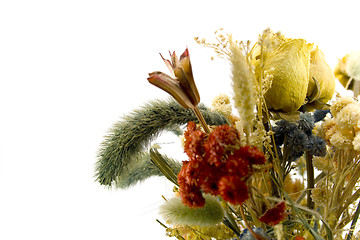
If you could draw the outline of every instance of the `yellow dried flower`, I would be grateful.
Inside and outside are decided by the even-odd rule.
[[[339,112],[347,105],[351,103],[353,103],[356,101],[351,97],[343,97],[338,99],[331,105],[330,110],[330,111],[333,117],[336,117]]]
[[[333,72],[326,62],[323,54],[317,47],[313,49],[313,44],[308,43],[303,39],[288,39],[279,33],[275,34],[270,31],[264,31],[264,33],[257,43],[250,52],[251,62],[255,69],[257,81],[261,82],[266,75],[271,76],[272,84],[270,88],[265,94],[265,98],[268,109],[277,110],[284,112],[296,112],[302,105],[307,104],[308,109],[320,109],[331,99],[335,91],[335,78]]]
[[[312,200],[318,205],[321,206],[326,206],[331,193],[331,190],[327,188],[327,186],[323,184],[317,184],[320,186],[316,186],[313,190],[312,188],[311,195]]]
[[[230,97],[225,94],[220,94],[212,100],[212,105],[213,109],[220,112],[226,116],[226,117],[230,117],[230,116],[232,112],[232,105],[231,107]]]
[[[334,167],[332,161],[331,162],[328,156],[322,157],[314,156],[313,159],[313,163],[314,167],[320,171],[326,172],[326,173],[330,172],[334,170]]]
[[[280,46],[271,53],[264,63],[264,71],[268,71],[273,77],[271,88],[264,94],[268,109],[280,110],[287,112],[293,112],[299,109],[305,102],[309,80],[310,51],[312,47],[312,44],[307,44],[305,40],[301,39],[294,39],[280,45]]]
[[[325,134],[322,128],[322,123],[324,122],[318,121],[320,122],[316,122],[314,127],[312,131],[313,135],[316,135],[320,137],[325,138]]]
[[[355,136],[353,142],[353,146],[355,151],[360,151],[360,132],[358,131]]]
[[[286,192],[288,193],[292,200],[293,198],[294,202],[300,195],[304,189],[304,185],[301,181],[300,179],[293,179],[288,175],[285,179],[284,184]]]
[[[357,130],[360,126],[360,105],[357,103],[352,103],[347,105],[343,108],[341,110],[337,115],[336,118],[336,122],[339,127],[346,129],[351,129],[356,128]]]
[[[194,226],[190,227],[187,228],[188,234],[186,234],[186,239],[192,240],[196,239],[207,240],[215,239],[220,240],[226,240],[235,237],[235,235],[233,231],[229,228],[223,224],[217,224],[217,225],[205,227]],[[193,238],[196,237],[198,238]]]
[[[310,52],[310,68],[309,83],[307,93],[309,103],[306,105],[310,108],[317,109],[321,109],[332,97],[335,91],[335,77],[333,72],[329,65],[326,63],[324,55],[322,51],[317,47]]]
[[[348,149],[353,147],[352,143],[354,139],[353,132],[349,130],[339,129],[337,129],[332,135],[330,138],[330,142],[331,144],[339,149]]]
[[[328,143],[330,143],[330,139],[333,134],[334,134],[337,129],[336,123],[334,118],[330,118],[323,122],[321,126],[323,135],[319,135]]]

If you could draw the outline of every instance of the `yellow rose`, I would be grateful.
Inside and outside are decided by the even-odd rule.
[[[321,109],[332,97],[335,91],[335,78],[334,74],[329,66],[326,62],[323,52],[317,47],[310,52],[310,73],[309,84],[307,92],[308,103],[307,104],[308,108]]]
[[[317,47],[313,49],[313,44],[308,43],[303,39],[289,39],[280,34],[274,34],[271,31],[262,43],[257,43],[250,53],[252,61],[250,62],[254,65],[257,80],[260,82],[261,73],[272,75],[272,82],[270,87],[264,95],[268,109],[287,113],[296,112],[301,106],[306,105],[309,110],[322,108],[332,97],[335,91],[335,78],[333,72],[325,61],[323,53]]]

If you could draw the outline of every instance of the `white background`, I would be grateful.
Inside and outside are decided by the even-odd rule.
[[[196,36],[212,39],[214,31],[220,27],[234,34],[235,39],[255,41],[264,28],[270,27],[275,31],[281,31],[288,37],[305,39],[318,45],[324,52],[329,63],[333,67],[339,58],[349,52],[359,49],[359,9],[355,1],[172,1],[96,1],[92,0],[32,1],[0,1],[0,225],[0,239],[8,240],[33,239],[41,240],[54,239],[167,239],[164,229],[156,222],[158,206],[162,203],[161,195],[171,196],[172,185],[164,179],[154,178],[127,190],[109,190],[96,183],[93,176],[97,149],[108,129],[125,114],[154,98],[165,99],[167,95],[149,84],[146,79],[149,72],[166,69],[158,53],[167,54],[168,50],[175,50],[180,54],[188,45],[195,78],[203,102],[209,105],[213,97],[220,93],[231,93],[228,62],[220,60],[210,61],[213,52],[198,45],[192,40]],[[170,154],[182,154],[180,146],[175,143]]]

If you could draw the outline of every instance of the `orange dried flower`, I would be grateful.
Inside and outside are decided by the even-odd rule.
[[[204,148],[206,153],[206,157],[209,163],[214,165],[218,167],[224,163],[224,156],[230,153],[232,149],[239,147],[240,141],[239,135],[236,128],[232,127],[226,124],[217,127],[214,131],[209,134],[208,139],[204,143]]]
[[[178,175],[179,191],[183,203],[188,206],[193,207],[201,207],[205,204],[202,196],[202,192],[214,195],[219,195],[226,201],[233,204],[241,204],[249,198],[248,188],[245,181],[251,176],[253,169],[251,164],[261,164],[265,163],[265,158],[263,153],[254,147],[240,147],[240,141],[238,132],[234,127],[227,125],[218,126],[209,134],[205,133],[196,127],[195,122],[189,122],[186,130],[184,134],[185,138],[185,151],[190,159],[189,161],[184,161],[182,168]]]
[[[246,183],[239,178],[241,177],[229,175],[231,176],[226,176],[222,177],[218,183],[220,195],[224,200],[234,205],[241,204],[246,201],[249,197],[248,189]]]
[[[295,240],[304,240],[306,239],[300,236],[297,236],[296,235]]]
[[[203,145],[204,139],[205,141],[206,134],[197,128],[195,123],[193,122],[189,122],[187,128],[187,132],[186,130],[184,134],[185,138],[184,149],[186,154],[188,155],[190,159],[193,159],[197,157],[195,156],[202,156],[204,152]]]

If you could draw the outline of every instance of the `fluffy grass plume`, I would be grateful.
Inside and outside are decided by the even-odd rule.
[[[254,93],[255,95],[253,82],[254,78],[254,74],[250,71],[249,65],[245,56],[240,46],[231,43],[230,50],[231,52],[230,59],[232,70],[232,82],[234,94],[234,104],[239,113],[241,118],[244,123],[243,125],[249,128],[252,126],[252,122],[255,117],[254,110],[255,104]],[[246,128],[247,132],[250,131]]]
[[[95,175],[96,179],[100,184],[110,186],[114,183],[121,185],[118,181],[121,180],[122,175],[131,173],[132,169],[135,169],[142,165],[146,159],[142,158],[144,149],[157,135],[163,131],[171,131],[177,126],[183,125],[190,121],[198,121],[195,115],[190,109],[185,109],[173,100],[163,101],[165,100],[156,100],[148,103],[144,106],[123,117],[122,121],[116,122],[105,137],[98,154],[98,160],[96,166],[96,171]],[[211,111],[200,103],[199,108],[205,119],[209,125],[219,125],[227,123],[226,118],[220,113]]]
[[[201,208],[191,208],[183,204],[182,203],[180,197],[175,197],[171,199],[166,201],[160,208],[160,215],[169,223],[175,225],[179,224],[180,225],[211,226],[220,223],[224,217],[224,211],[216,197],[209,195],[204,195],[205,199],[205,206]]]

